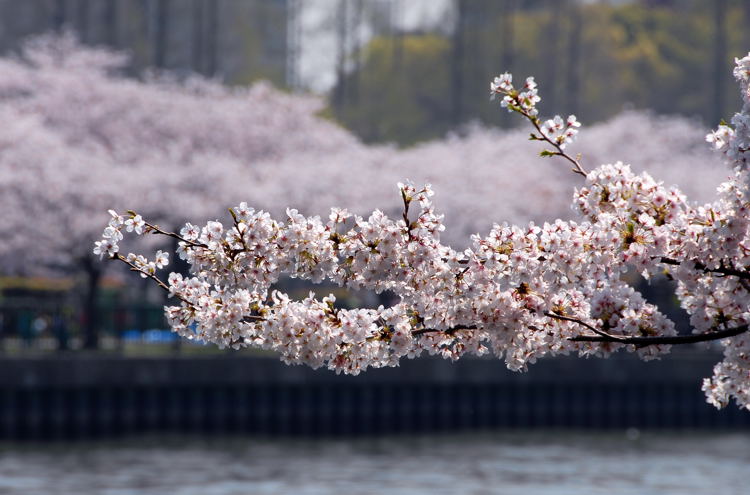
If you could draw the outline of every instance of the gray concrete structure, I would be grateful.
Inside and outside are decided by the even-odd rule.
[[[643,362],[624,354],[607,360],[570,358],[542,360],[523,374],[509,372],[498,359],[467,359],[454,363],[429,358],[403,362],[402,367],[367,371],[356,378],[282,363],[274,357],[251,357],[237,353],[214,357],[126,358],[97,354],[28,359],[7,358],[0,361],[0,437],[10,439],[42,439],[113,436],[151,431],[200,432],[240,432],[258,435],[335,435],[405,433],[506,428],[750,428],[750,414],[733,405],[720,412],[705,403],[699,380],[709,374],[718,357],[715,353],[679,352],[660,361]]]

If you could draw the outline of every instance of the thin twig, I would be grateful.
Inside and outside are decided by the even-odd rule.
[[[694,265],[695,269],[708,273],[713,273],[738,277],[742,279],[750,280],[750,271],[726,267],[722,262],[719,268],[709,268],[703,263],[697,260],[691,260]],[[663,256],[658,257],[659,262],[670,265],[677,266],[681,265],[686,262]]]
[[[570,317],[558,314],[557,313],[545,312],[544,315],[550,318],[576,323],[585,327],[595,333],[604,338],[616,338],[616,337],[601,330],[577,318]]]
[[[750,325],[746,324],[741,326],[723,329],[715,329],[699,334],[671,336],[638,336],[616,335],[605,332],[577,318],[560,315],[548,312],[544,314],[550,318],[572,322],[580,325],[594,332],[597,335],[583,335],[572,337],[569,340],[576,342],[606,342],[628,344],[640,346],[659,345],[676,345],[696,343],[717,340],[735,336],[748,331]]]
[[[208,248],[208,245],[188,240],[176,233],[172,232],[166,231],[162,229],[156,225],[144,222],[148,229],[155,232],[178,240],[185,243],[190,246],[193,247]]]
[[[242,321],[246,323],[256,322],[261,321],[266,321],[266,318],[263,317],[258,315],[247,315],[243,317]]]
[[[118,260],[123,262],[130,267],[131,271],[136,271],[151,279],[155,281],[157,285],[168,292],[170,292],[169,286],[155,275],[151,274],[140,268],[128,260],[123,256],[116,252],[110,259],[114,260]]]
[[[520,101],[520,94],[515,97],[515,99],[517,104],[518,112],[519,113],[530,121],[538,133],[540,138],[549,144],[553,146],[556,150],[555,154],[568,160],[573,165],[572,170],[573,172],[587,178],[587,173],[578,160],[567,154],[563,149],[560,144],[546,136],[542,131],[539,123],[540,121],[538,117],[531,115],[525,111]]]
[[[408,216],[410,203],[411,199],[407,199],[405,192],[401,190],[404,207],[404,209],[402,217],[406,225],[407,233],[407,238],[408,242],[412,242],[411,224]]]
[[[571,338],[570,341],[583,342],[615,342],[640,346],[659,345],[679,345],[713,341],[736,336],[746,332],[750,326],[746,324],[741,326],[707,332],[699,334],[671,336],[651,337],[629,336],[612,336],[613,338],[608,337],[583,335]]]
[[[475,326],[457,326],[442,330],[431,328],[424,328],[413,330],[411,331],[412,336],[417,336],[429,333],[441,332],[450,335],[458,331],[463,330],[476,330],[479,328]]]

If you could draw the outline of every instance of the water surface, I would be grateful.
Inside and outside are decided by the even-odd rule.
[[[0,450],[0,494],[160,495],[319,494],[453,494],[599,494],[676,495],[696,494],[747,495],[750,491],[750,433],[694,433],[676,434],[627,432],[609,433],[535,432],[521,433],[456,435],[347,440],[260,440],[246,437],[189,439],[163,437],[111,442],[35,445],[1,445]]]

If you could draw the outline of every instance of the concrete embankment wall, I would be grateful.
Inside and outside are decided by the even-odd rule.
[[[331,372],[281,364],[275,357],[252,357],[230,354],[212,357],[132,358],[78,355],[25,359],[0,359],[0,437],[6,439],[43,439],[116,436],[141,432],[240,432],[269,435],[335,435],[401,433],[523,427],[604,428],[750,428],[750,414],[732,405],[720,412],[707,404],[700,389],[700,380],[708,375],[719,357],[714,353],[680,352],[654,362],[643,362],[625,354],[608,360],[568,358],[542,360],[521,374],[509,372],[498,359],[465,359],[453,364],[439,359],[406,360],[401,367],[368,371],[356,377],[338,376]]]

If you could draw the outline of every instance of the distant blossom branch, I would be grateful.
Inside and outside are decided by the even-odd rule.
[[[538,115],[536,104],[542,99],[538,94],[537,85],[533,77],[527,77],[522,90],[516,90],[512,83],[512,74],[506,73],[495,78],[490,85],[491,98],[500,97],[502,106],[513,112],[519,113],[529,121],[537,132],[530,135],[531,140],[548,142],[555,151],[546,150],[540,151],[540,156],[561,156],[572,164],[572,171],[586,178],[587,173],[580,163],[580,159],[572,157],[564,151],[566,145],[573,142],[580,126],[575,115],[570,115],[564,120],[560,115],[542,122]]]

